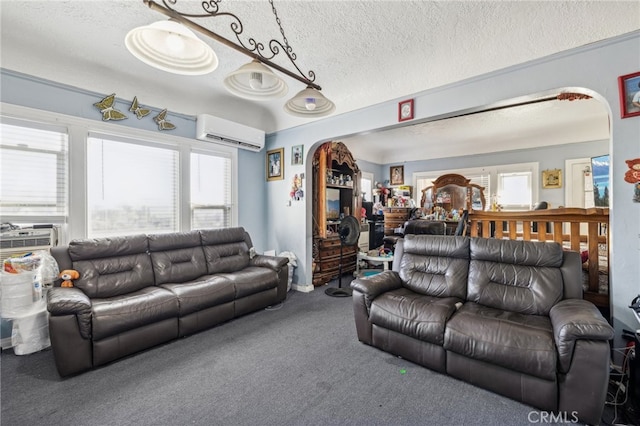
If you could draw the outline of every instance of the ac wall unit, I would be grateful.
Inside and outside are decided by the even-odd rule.
[[[58,245],[58,232],[57,228],[43,228],[41,229],[21,229],[8,231],[0,233],[0,262],[11,256],[32,252],[38,250],[47,250],[54,246]]]
[[[249,150],[256,152],[261,150],[264,146],[265,142],[265,132],[261,130],[210,115],[204,114],[197,115],[196,130],[196,138],[200,140],[222,144]]]

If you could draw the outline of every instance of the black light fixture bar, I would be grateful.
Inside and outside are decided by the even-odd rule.
[[[185,16],[198,17],[207,17],[216,16],[215,12],[204,15],[193,15],[183,14],[166,6],[166,0],[163,0],[164,5],[159,4],[152,0],[142,0],[149,8],[181,23],[187,27],[215,40],[220,43],[264,64],[305,84],[305,85],[321,91],[321,87],[313,82],[316,74],[312,71],[308,71],[312,79],[306,78],[294,62],[295,54],[293,57],[286,51],[285,53],[298,71],[297,74],[275,63],[259,54],[233,42],[230,40],[186,18]],[[228,13],[223,14],[231,16],[237,19],[240,26],[242,26],[241,22],[235,15]],[[170,0],[172,4],[177,0]],[[286,47],[282,46],[283,50],[287,50]],[[207,2],[202,3],[207,4]]]

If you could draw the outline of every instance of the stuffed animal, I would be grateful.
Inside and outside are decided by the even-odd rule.
[[[626,182],[634,184],[640,182],[640,158],[630,160],[625,160],[629,169],[625,173],[624,179]]]
[[[61,283],[61,287],[74,287],[72,279],[73,280],[78,279],[80,275],[78,271],[74,270],[64,270],[60,272],[59,277],[64,281]]]

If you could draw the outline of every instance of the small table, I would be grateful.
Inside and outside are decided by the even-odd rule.
[[[371,256],[364,252],[358,252],[357,256],[356,269],[354,273],[355,278],[361,276],[360,271],[359,260],[363,260],[379,262],[383,263],[383,271],[389,270],[389,262],[393,261],[393,255],[387,256]]]

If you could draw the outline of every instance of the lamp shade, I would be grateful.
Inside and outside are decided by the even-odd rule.
[[[125,38],[125,44],[128,50],[136,57],[148,65],[171,73],[187,75],[201,75],[211,72],[218,67],[218,58],[210,46],[200,39],[190,30],[178,22],[173,20],[154,22],[153,24],[136,28],[130,31]]]
[[[311,87],[308,87],[298,93],[285,104],[284,108],[286,112],[292,115],[300,117],[318,117],[328,115],[335,111],[335,104],[326,98],[317,90]]]
[[[288,85],[280,78],[268,67],[256,60],[253,61],[244,65],[237,70],[229,74],[224,80],[224,84],[228,91],[237,96],[247,99],[259,101],[282,97],[288,92]]]

